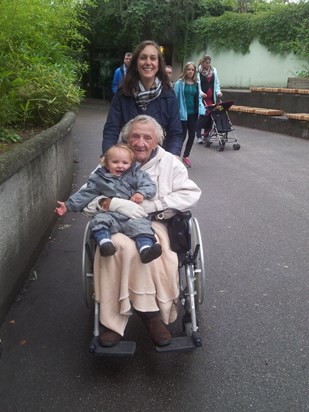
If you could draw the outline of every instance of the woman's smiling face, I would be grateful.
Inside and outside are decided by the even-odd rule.
[[[137,68],[142,84],[145,86],[153,83],[156,75],[159,69],[159,65],[158,52],[155,47],[151,45],[147,45],[140,53],[137,60]]]

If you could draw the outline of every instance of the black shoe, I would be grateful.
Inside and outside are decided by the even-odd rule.
[[[116,249],[114,245],[111,241],[107,242],[106,242],[101,245],[100,246],[100,252],[101,256],[105,257],[114,255],[116,251]]]
[[[161,256],[162,252],[161,245],[157,243],[156,243],[150,247],[148,247],[144,249],[140,252],[140,256],[142,263],[148,263],[157,258],[160,256]]]

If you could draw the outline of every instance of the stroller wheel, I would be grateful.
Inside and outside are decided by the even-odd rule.
[[[223,151],[225,146],[225,142],[223,140],[219,140],[219,145],[217,149],[219,151]]]
[[[207,139],[205,141],[205,145],[206,147],[210,147],[211,146],[211,142]]]
[[[233,150],[239,150],[240,148],[240,144],[236,143],[238,144],[233,144]]]

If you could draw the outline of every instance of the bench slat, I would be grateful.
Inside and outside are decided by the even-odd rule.
[[[286,116],[290,119],[301,120],[305,121],[309,121],[309,114],[307,113],[286,113]]]
[[[309,94],[309,89],[284,88],[280,88],[262,87],[250,87],[250,91],[253,92],[263,92],[278,93],[297,94]]]

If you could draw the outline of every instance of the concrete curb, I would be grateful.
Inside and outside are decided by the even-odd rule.
[[[51,230],[57,219],[53,211],[57,200],[67,197],[71,193],[73,172],[73,149],[71,133],[76,117],[73,112],[67,112],[59,123],[6,153],[0,156],[0,260],[0,324],[11,305],[17,293],[23,284],[40,253]]]
[[[60,122],[37,135],[22,144],[18,145],[8,152],[4,153],[0,156],[0,184],[1,184],[20,169],[39,155],[58,140],[62,138],[70,132],[74,124],[76,116],[74,112],[68,112],[63,117]]]

